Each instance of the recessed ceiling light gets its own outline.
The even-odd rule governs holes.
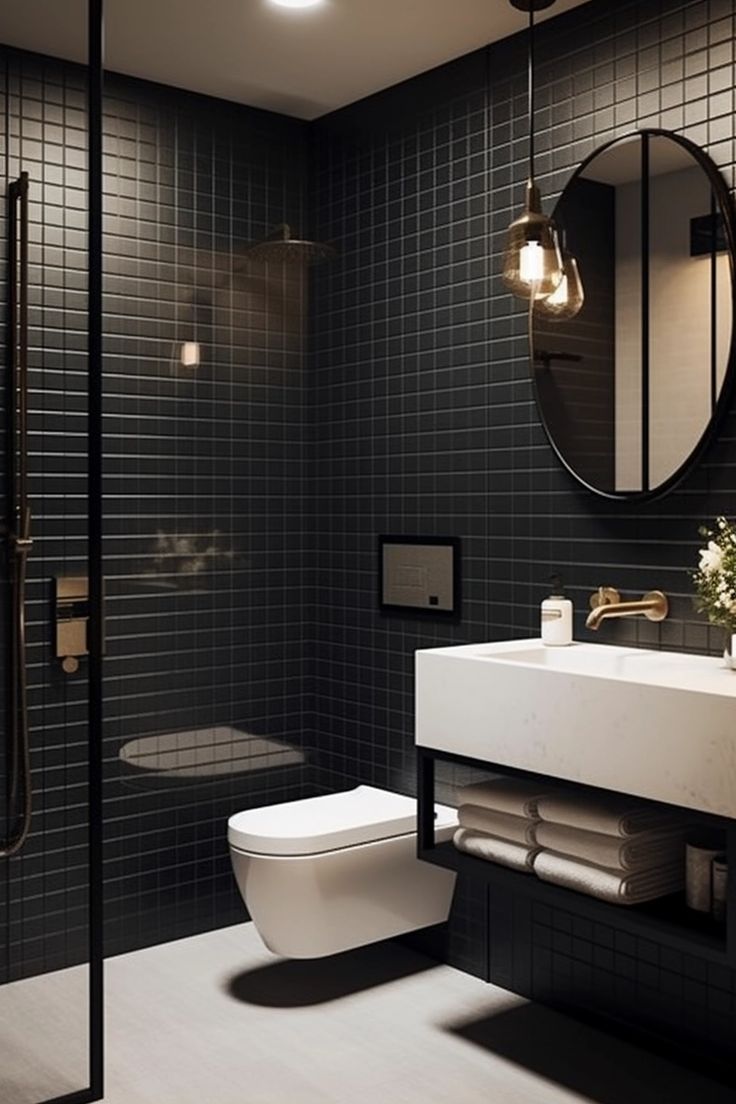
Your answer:
[[[270,0],[271,3],[280,6],[290,8],[305,8],[318,6],[319,4],[323,3],[323,0]]]

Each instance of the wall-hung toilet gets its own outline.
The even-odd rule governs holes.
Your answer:
[[[416,799],[363,785],[352,790],[249,810],[234,815],[228,821],[228,837],[235,876],[245,904],[265,945],[273,952],[291,958],[318,958],[446,921],[449,912],[456,875],[416,859]],[[450,839],[456,827],[456,810],[436,805],[437,842]]]

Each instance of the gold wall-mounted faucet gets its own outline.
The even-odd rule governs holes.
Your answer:
[[[661,622],[667,617],[669,609],[668,599],[664,593],[658,590],[649,591],[639,600],[622,602],[620,593],[616,589],[609,587],[600,587],[591,595],[590,602],[591,611],[586,620],[586,629],[597,630],[603,621],[610,618],[617,618],[641,615],[653,622]]]

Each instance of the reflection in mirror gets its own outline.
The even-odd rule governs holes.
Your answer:
[[[650,356],[650,481],[655,486],[667,481],[696,446],[711,417],[725,377],[732,331],[732,299],[730,263],[721,231],[721,242],[711,229],[719,211],[708,178],[689,152],[662,136],[650,139],[649,237],[650,241],[650,347],[657,354]]]
[[[644,132],[608,145],[582,165],[561,196],[553,215],[579,265],[586,298],[580,313],[569,321],[555,321],[536,312],[532,331],[533,369],[538,402],[548,435],[565,465],[587,486],[604,494],[622,497],[664,489],[679,477],[709,429],[729,371],[733,324],[732,227],[728,193],[714,165],[689,143],[662,132]]]

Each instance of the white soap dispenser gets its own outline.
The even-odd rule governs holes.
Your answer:
[[[553,585],[553,593],[541,603],[541,639],[544,644],[550,646],[564,646],[572,644],[573,620],[573,603],[564,596],[564,591],[560,577],[555,575],[550,578]]]

